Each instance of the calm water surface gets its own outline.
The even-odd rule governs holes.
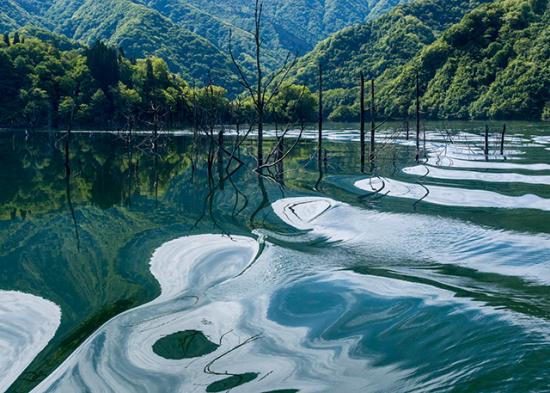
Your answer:
[[[550,124],[509,123],[503,156],[500,152],[500,124],[491,124],[489,155],[484,152],[483,123],[426,123],[419,163],[415,159],[415,140],[407,140],[400,124],[388,124],[377,138],[376,160],[361,171],[357,125],[331,127],[326,133],[324,161],[318,162],[314,129],[308,132],[289,157],[259,177],[254,171],[253,143],[245,143],[232,161],[205,137],[195,139],[185,132],[161,136],[155,143],[150,136],[83,132],[72,134],[67,161],[64,134],[0,131],[0,392],[407,392],[550,392]],[[233,151],[234,134],[224,140],[226,151]],[[270,138],[266,152],[275,146]]]

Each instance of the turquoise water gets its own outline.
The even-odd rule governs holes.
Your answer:
[[[284,162],[259,176],[254,172],[253,143],[244,143],[233,162],[205,137],[195,139],[186,131],[152,140],[150,136],[79,132],[71,137],[67,168],[64,134],[1,132],[0,141],[0,391],[19,392],[217,392],[397,392],[422,391],[493,392],[550,392],[550,126],[546,124],[509,123],[504,154],[500,155],[500,124],[491,124],[489,155],[485,155],[482,123],[427,123],[419,162],[413,140],[407,141],[400,124],[387,124],[378,137],[375,161],[361,170],[357,125],[330,126],[325,135],[326,161],[317,162],[315,132],[311,129]],[[230,152],[235,138],[230,131],[223,141]],[[267,141],[266,152],[273,148],[273,140]]]

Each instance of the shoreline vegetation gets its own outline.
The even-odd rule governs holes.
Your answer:
[[[0,123],[4,129],[51,130],[64,129],[72,104],[78,105],[73,126],[114,131],[137,127],[143,129],[154,127],[155,116],[162,116],[156,120],[169,129],[193,126],[209,117],[215,117],[216,125],[253,123],[255,114],[252,101],[243,95],[232,97],[225,88],[212,84],[201,87],[196,87],[170,71],[166,62],[162,58],[130,59],[125,57],[123,51],[98,42],[90,48],[60,49],[55,43],[32,37],[26,37],[17,32],[0,34],[0,84],[3,88],[0,112]],[[302,84],[285,83],[267,112],[267,119],[273,123],[281,123],[286,121],[312,123],[317,121],[318,94]],[[358,122],[360,117],[358,102],[348,105],[335,105],[326,101],[324,120],[336,123]],[[425,113],[426,119],[436,121],[492,120],[507,121],[549,121],[550,116],[544,113],[539,117],[519,116],[481,117],[433,117]],[[358,89],[349,88],[345,94],[348,102],[360,97]],[[389,117],[386,121],[403,121],[414,118],[414,113],[404,116]],[[370,114],[366,113],[366,120],[370,120]]]
[[[147,130],[162,129],[171,131],[204,126],[206,122],[216,127],[232,125],[238,128],[255,122],[255,111],[251,99],[243,96],[233,97],[222,87],[211,84],[203,87],[192,86],[178,75],[170,72],[165,60],[155,57],[135,60],[126,58],[123,51],[98,42],[90,48],[63,50],[50,43],[34,37],[26,37],[17,33],[9,37],[10,47],[6,45],[8,33],[2,36],[0,47],[0,80],[4,93],[1,98],[0,123],[5,130],[50,131],[65,129],[74,104],[76,108],[72,125],[74,129],[83,129],[111,131]],[[314,124],[317,119],[318,96],[306,86],[289,83],[282,86],[266,112],[266,121],[274,125],[286,123]],[[425,118],[431,121],[546,121],[550,119],[509,116],[496,119],[478,118]],[[331,116],[345,109],[338,106],[323,119],[338,124],[359,122],[360,111],[347,108],[348,116]],[[410,119],[393,117],[386,120],[397,122]],[[358,94],[354,89],[349,89],[350,98]],[[365,120],[370,121],[370,113],[366,112]]]
[[[270,49],[263,44],[271,33],[263,19],[263,3],[259,3],[260,12],[254,16],[255,28],[248,39],[250,46],[254,47],[254,36],[263,38],[255,53],[260,65],[251,58],[243,62],[239,51],[242,38],[230,30],[228,48],[224,49],[227,59],[227,76],[221,78],[217,72],[208,73],[200,79],[191,79],[173,71],[171,56],[139,58],[133,50],[126,56],[123,44],[120,48],[98,41],[88,47],[67,37],[30,25],[11,32],[0,32],[0,126],[7,128],[38,128],[65,129],[70,116],[73,126],[115,130],[125,128],[172,128],[187,124],[199,129],[200,123],[237,123],[254,122],[258,114],[248,87],[255,87],[260,75],[268,93],[278,96],[265,107],[265,122],[317,122],[319,71],[323,71],[323,120],[341,122],[360,121],[360,74],[365,76],[367,87],[376,86],[376,113],[378,120],[409,120],[415,117],[415,93],[420,94],[422,119],[440,120],[550,120],[550,65],[548,25],[550,12],[548,0],[452,0],[445,4],[438,0],[421,0],[405,3],[366,23],[344,29],[321,42],[301,59],[290,53],[280,58],[276,68],[272,64]],[[268,86],[271,74],[281,79]],[[371,121],[371,111],[367,109],[364,121]],[[367,107],[371,106],[371,95],[367,94]]]

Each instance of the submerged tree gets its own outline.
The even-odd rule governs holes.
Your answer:
[[[262,32],[263,0],[255,0],[254,15],[254,33],[253,31],[255,50],[255,83],[250,81],[244,66],[237,60],[233,52],[231,42],[231,31],[230,34],[230,47],[229,51],[231,59],[237,71],[240,83],[249,95],[253,102],[256,113],[256,119],[258,135],[257,144],[257,159],[258,163],[257,168],[260,169],[264,166],[263,145],[264,133],[264,124],[266,111],[266,107],[277,93],[286,80],[289,73],[296,63],[296,58],[289,52],[283,62],[279,70],[265,76],[262,61],[262,51],[263,47]]]

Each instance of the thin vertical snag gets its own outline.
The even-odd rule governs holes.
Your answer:
[[[484,150],[486,160],[488,160],[489,156],[489,129],[488,125],[485,126],[485,130],[484,141],[485,141]]]
[[[256,0],[255,9],[255,33],[256,55],[257,81],[257,100],[256,104],[258,111],[258,150],[257,154],[258,158],[258,169],[263,165],[263,132],[264,110],[264,96],[262,84],[263,74],[261,63],[261,23],[263,7],[263,2]]]
[[[361,72],[360,77],[361,78],[360,85],[360,139],[361,171],[364,171],[365,163],[365,91],[364,74],[365,73]]]
[[[418,161],[420,156],[420,96],[419,79],[419,75],[417,71],[416,73],[416,161]]]
[[[232,62],[238,74],[240,84],[245,88],[253,102],[256,111],[258,132],[257,143],[257,165],[256,170],[259,171],[268,166],[269,157],[264,159],[263,149],[265,110],[267,106],[278,92],[296,63],[296,57],[292,58],[290,51],[279,70],[267,75],[264,79],[264,72],[261,58],[263,41],[261,36],[262,32],[262,28],[263,1],[255,0],[255,6],[254,17],[255,27],[254,31],[256,80],[255,83],[249,81],[244,70],[244,66],[241,66],[233,53],[231,41],[231,30],[229,38],[229,54]]]
[[[323,73],[322,66],[323,65],[319,64],[319,99],[318,97],[319,103],[319,112],[318,117],[319,115],[318,132],[318,159],[320,162],[322,157],[322,153],[323,123]]]
[[[504,124],[502,130],[501,136],[500,153],[502,157],[504,154],[505,135],[506,133],[506,124]]]
[[[372,162],[375,158],[375,131],[376,127],[375,120],[376,115],[375,100],[375,82],[373,78],[371,81],[371,104],[370,108],[371,122],[371,130],[370,153],[370,161]]]

